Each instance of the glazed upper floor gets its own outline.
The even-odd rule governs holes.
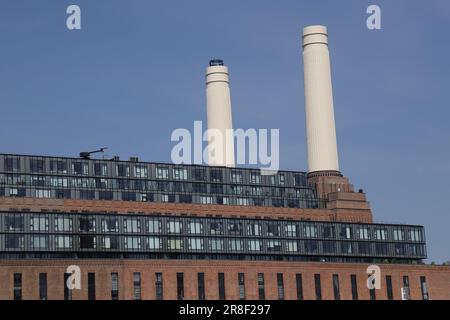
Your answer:
[[[278,207],[305,208],[315,208],[324,207],[324,201],[317,198],[315,189],[307,185],[306,172],[280,171],[270,175],[263,175],[260,169],[215,167],[195,165],[177,165],[165,163],[155,163],[131,161],[58,157],[0,154],[0,196],[16,197],[74,199],[91,200],[111,200],[209,204]]]

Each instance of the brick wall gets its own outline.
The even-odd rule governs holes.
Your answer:
[[[218,272],[225,273],[226,299],[238,299],[238,272],[244,272],[246,299],[258,299],[257,274],[264,273],[266,299],[277,299],[277,273],[283,273],[285,295],[286,299],[297,300],[295,274],[302,273],[304,299],[315,300],[315,291],[314,274],[320,274],[323,299],[329,300],[334,299],[332,281],[333,274],[339,274],[340,292],[341,299],[352,299],[350,277],[354,273],[357,277],[359,299],[366,300],[370,298],[366,284],[367,276],[366,272],[367,264],[329,263],[245,261],[160,260],[85,260],[4,260],[0,262],[0,299],[13,299],[13,273],[22,273],[22,299],[39,299],[39,273],[48,273],[48,299],[63,299],[64,273],[68,265],[79,265],[81,269],[82,289],[73,291],[73,299],[87,299],[87,272],[96,272],[96,299],[111,300],[111,272],[119,272],[119,299],[133,299],[133,272],[141,272],[141,283],[142,299],[155,299],[155,272],[163,272],[164,299],[177,299],[176,272],[184,273],[184,283],[185,299],[198,299],[197,272],[203,272],[205,276],[206,299],[218,299]],[[409,276],[411,299],[421,299],[420,277],[425,275],[431,299],[450,299],[450,266],[380,264],[382,284],[382,288],[376,291],[376,299],[387,299],[385,275],[391,275],[395,300],[401,299],[400,289],[403,285],[403,276]]]

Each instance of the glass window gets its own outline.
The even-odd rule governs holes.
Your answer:
[[[386,284],[387,298],[388,300],[392,300],[394,299],[393,294],[392,277],[390,275],[386,275]]]
[[[155,284],[156,300],[162,300],[163,298],[163,274],[159,272],[155,273]]]
[[[364,227],[361,227],[357,229],[358,233],[358,238],[364,240],[368,240],[369,238],[369,233],[368,228]]]
[[[94,166],[94,174],[97,176],[107,176],[108,174],[108,169],[107,164],[103,163],[95,163]]]
[[[305,226],[304,227],[305,237],[313,238],[317,237],[317,227],[313,225],[307,225]]]
[[[200,222],[192,222],[192,221],[188,223],[188,233],[191,234],[202,234],[203,232],[203,224]]]
[[[366,242],[358,242],[358,253],[361,254],[365,255],[370,254],[370,243]]]
[[[209,249],[213,251],[222,251],[224,247],[224,240],[222,239],[209,239],[208,242]]]
[[[119,277],[117,272],[112,272],[111,275],[111,300],[119,300]]]
[[[265,291],[264,274],[262,273],[258,273],[257,279],[258,281],[258,292],[259,300],[265,300]]]
[[[236,205],[244,206],[248,206],[249,205],[249,201],[248,198],[238,198],[240,197],[236,198]]]
[[[282,250],[281,241],[279,240],[267,240],[267,250],[271,252],[281,252]]]
[[[246,296],[245,291],[245,277],[244,273],[238,273],[238,278],[239,296],[239,300],[245,300]]]
[[[22,274],[20,273],[14,273],[13,278],[13,299],[16,300],[22,300]]]
[[[231,182],[234,183],[241,183],[242,181],[242,173],[238,171],[232,171],[231,174]]]
[[[96,224],[95,217],[84,216],[80,216],[82,217],[79,217],[79,231],[86,232],[92,232],[96,231]]]
[[[237,185],[233,185],[235,186],[230,186],[231,192],[231,193],[235,195],[239,195],[243,194],[243,186]]]
[[[298,246],[297,241],[286,241],[286,251],[289,252],[298,252]]]
[[[36,231],[40,232],[44,231],[48,231],[49,226],[48,221],[48,217],[36,216],[32,216],[30,219],[30,231]]]
[[[222,235],[223,233],[223,222],[216,220],[211,220],[213,221],[209,221],[209,234],[212,235]]]
[[[73,231],[72,219],[71,217],[61,216],[57,216],[54,221],[55,223],[55,231],[60,232],[69,232]]]
[[[93,235],[80,235],[79,238],[80,249],[95,249],[96,247],[96,237]]]
[[[164,167],[156,167],[156,178],[161,179],[168,179],[169,177],[169,172],[168,168]]]
[[[357,279],[355,274],[352,274],[351,277],[351,286],[352,296],[352,300],[358,300],[358,294],[357,283]]]
[[[146,166],[144,165],[135,165],[134,168],[134,177],[139,178],[147,178],[148,176],[148,170]]]
[[[68,170],[67,161],[63,160],[50,160],[50,171],[51,173],[66,174],[68,173]]]
[[[206,293],[205,290],[205,280],[204,273],[202,272],[197,274],[198,286],[198,300],[205,300]]]
[[[305,176],[303,175],[294,175],[294,185],[297,186],[305,186],[307,185]]]
[[[38,198],[51,198],[51,191],[46,189],[38,189],[36,190],[35,191],[35,197]]]
[[[285,185],[285,175],[283,174],[279,174],[279,184],[281,185]]]
[[[352,237],[352,231],[351,227],[347,226],[345,226],[341,228],[340,237],[343,239],[351,239]]]
[[[343,242],[341,243],[342,253],[345,254],[352,254],[353,252],[353,244],[350,242]]]
[[[16,172],[20,171],[20,159],[18,158],[5,158],[5,170],[7,171]]]
[[[288,224],[286,225],[285,226],[285,232],[287,237],[297,237],[297,226],[294,224]]]
[[[214,194],[222,194],[223,192],[223,185],[221,184],[211,184],[211,193]]]
[[[96,188],[99,188],[104,189],[108,188],[108,179],[98,178],[95,179],[95,184]]]
[[[128,233],[140,233],[141,231],[141,222],[139,218],[125,218],[124,221],[124,231]]]
[[[162,248],[162,239],[159,237],[147,237],[147,241],[148,249],[153,250],[163,249]]]
[[[210,169],[210,178],[211,182],[222,182],[222,173],[221,169]]]
[[[386,229],[382,229],[379,228],[375,229],[375,238],[378,240],[387,240],[387,231]]]
[[[96,300],[96,296],[95,279],[95,273],[91,272],[89,272],[88,275],[88,300]]]
[[[189,238],[188,241],[188,245],[190,250],[203,250],[204,247],[203,240],[202,238]]]
[[[210,196],[200,196],[200,204],[212,204],[213,200],[214,199]]]
[[[322,300],[321,280],[320,275],[321,274],[314,274],[315,289],[316,299],[317,300]]]
[[[261,251],[262,247],[262,241],[260,240],[248,240],[248,250],[251,251]]]
[[[401,241],[405,240],[404,237],[405,239],[404,235],[404,231],[400,229],[394,229],[394,240],[397,241]]]
[[[330,239],[336,238],[335,237],[335,230],[334,226],[328,226],[324,225],[323,228],[323,238]]]
[[[262,232],[262,227],[261,223],[255,222],[248,222],[247,225],[247,234],[250,236],[261,236]]]
[[[129,177],[130,175],[130,169],[129,165],[125,164],[117,164],[116,167],[116,175],[119,177]]]
[[[102,248],[105,249],[119,249],[119,237],[117,236],[103,236],[102,239]]]
[[[337,253],[336,246],[336,242],[334,241],[323,241],[323,252],[327,254],[335,254]]]
[[[228,227],[228,234],[231,235],[242,235],[242,222],[234,221],[228,221],[227,225]]]
[[[333,274],[333,284],[334,300],[340,300],[340,289],[339,278],[338,274]]]
[[[55,237],[55,244],[57,249],[71,249],[73,246],[73,240],[72,236],[64,236],[58,235],[56,236]]]
[[[24,235],[18,234],[5,234],[5,248],[8,249],[23,249],[24,247]]]
[[[277,273],[277,285],[278,299],[280,300],[284,300],[285,296],[284,289],[284,283],[283,274],[281,273]]]
[[[259,172],[252,172],[251,175],[251,183],[254,184],[261,184],[262,181],[261,176]]]
[[[44,161],[40,159],[30,159],[30,171],[33,173],[43,173],[44,171]]]
[[[115,233],[119,232],[119,222],[117,217],[103,217],[102,220],[102,231],[105,232],[110,232]]]
[[[5,230],[8,231],[24,231],[24,216],[20,214],[9,214],[5,216]]]
[[[9,196],[12,197],[25,197],[26,195],[26,193],[25,188],[9,188]]]
[[[153,233],[151,234],[157,233],[161,233],[161,220],[157,218],[149,218],[148,221],[148,233]]]
[[[251,187],[251,191],[252,195],[257,196],[261,196],[263,195],[263,191],[262,187]]]
[[[302,300],[304,299],[303,292],[303,287],[302,274],[300,273],[296,273],[296,286],[297,296],[297,300]]]
[[[52,177],[51,176],[50,181],[51,186],[56,187],[68,187],[69,185],[68,178],[64,177]],[[42,185],[44,185],[43,183]]]
[[[99,196],[99,200],[113,200],[114,196],[112,191],[100,191],[98,192]]]
[[[88,175],[89,173],[88,163],[82,162],[72,162],[72,174],[79,175]]]
[[[183,239],[175,238],[169,238],[168,241],[168,249],[171,250],[182,250],[183,248]]]
[[[420,230],[410,230],[409,232],[410,236],[410,240],[413,241],[421,241],[421,234]]]
[[[174,168],[173,171],[173,176],[175,180],[187,180],[188,178],[188,170],[185,168]]]
[[[48,299],[47,290],[47,273],[39,273],[39,300],[46,300]]]
[[[171,220],[167,222],[167,232],[171,234],[178,234],[182,233],[183,226],[181,221]]]
[[[124,245],[125,249],[141,249],[141,238],[136,236],[128,236],[124,238]]]
[[[230,239],[229,242],[229,250],[232,251],[242,251],[243,245],[243,244],[242,240],[234,239]]]
[[[375,243],[376,253],[376,255],[386,256],[388,252],[388,244],[386,243]]]
[[[193,176],[193,180],[198,181],[206,181],[206,172],[204,168],[194,168],[192,171]]]
[[[32,235],[30,239],[31,241],[31,247],[34,249],[48,249],[49,243],[49,239],[48,235]]]
[[[268,222],[267,225],[267,235],[269,236],[273,236],[277,237],[281,235],[281,227],[279,223],[275,222]]]
[[[225,300],[226,298],[225,281],[225,274],[223,273],[218,273],[218,277],[219,293],[219,300]]]
[[[305,240],[304,245],[305,245],[305,249],[306,253],[315,254],[319,253],[318,252],[318,241],[314,240]]]
[[[45,177],[41,176],[31,176],[31,185],[33,186],[40,187],[44,187],[46,185],[46,181]],[[36,197],[44,197],[42,196],[38,196],[36,192]]]
[[[177,299],[180,300],[184,300],[184,274],[180,272],[178,273],[177,274]]]

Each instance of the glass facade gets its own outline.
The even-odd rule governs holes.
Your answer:
[[[260,170],[244,168],[223,168],[194,165],[179,165],[111,160],[104,160],[13,155],[0,154],[0,196],[17,197],[99,200],[108,200],[156,202],[210,204],[227,205],[260,206],[303,208],[323,208],[326,202],[317,198],[315,190],[308,186],[305,172],[279,171],[275,176],[260,175]]]
[[[5,258],[12,257],[21,253],[29,253],[28,257],[39,256],[58,257],[58,254],[74,254],[90,253],[95,258],[95,253],[102,254],[114,253],[125,254],[129,257],[156,257],[160,254],[174,254],[173,257],[181,258],[183,254],[199,255],[209,255],[205,258],[245,259],[300,260],[302,256],[305,260],[322,261],[348,261],[334,258],[353,258],[366,259],[357,261],[369,261],[374,258],[419,260],[426,258],[424,229],[420,226],[368,224],[272,219],[257,220],[248,218],[232,218],[154,215],[57,212],[9,212],[0,212],[0,255]],[[387,235],[383,241],[374,237],[378,229],[384,229]],[[399,229],[404,231],[405,237],[400,240],[394,236]],[[357,236],[360,229],[365,229],[367,236],[362,240]],[[334,230],[345,230],[345,232],[329,233],[330,228]],[[415,238],[407,236],[413,233]]]

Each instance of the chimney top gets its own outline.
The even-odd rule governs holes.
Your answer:
[[[224,64],[223,60],[219,59],[213,59],[209,61],[209,66],[224,66]]]
[[[309,26],[305,26],[303,29],[303,37],[312,34],[322,34],[327,35],[327,27],[322,25],[311,25]]]

